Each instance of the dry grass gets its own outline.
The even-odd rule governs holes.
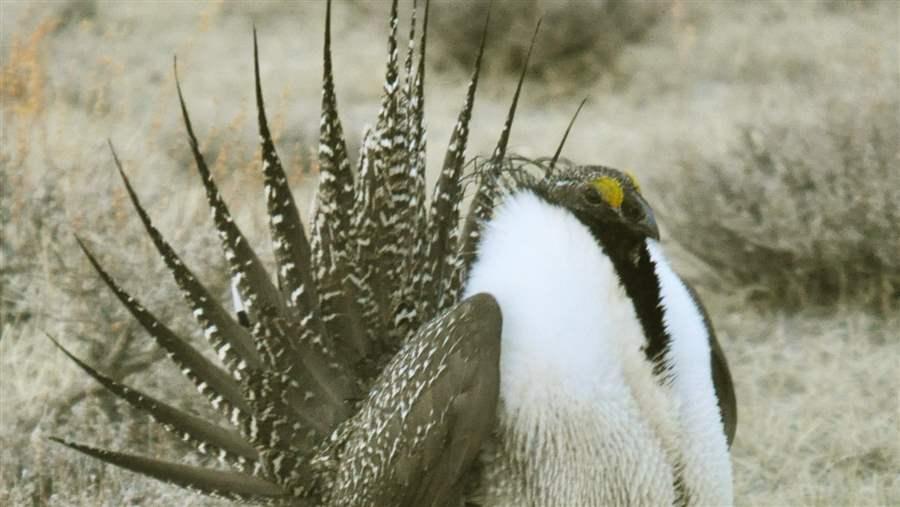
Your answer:
[[[526,89],[512,141],[515,152],[535,156],[552,151],[575,106],[586,93],[591,99],[564,153],[573,160],[636,168],[668,234],[703,258],[687,254],[670,241],[677,265],[699,281],[734,371],[741,414],[734,454],[737,503],[744,505],[897,505],[900,501],[900,378],[900,325],[895,312],[870,312],[896,289],[897,207],[896,115],[900,7],[894,2],[691,2],[671,0],[638,39],[616,46],[614,79],[604,72],[609,60],[599,59],[583,75],[602,77],[579,88],[548,59],[543,77]],[[73,243],[73,231],[85,237],[114,275],[183,333],[196,336],[196,330],[127,204],[104,144],[111,136],[159,228],[215,291],[224,292],[225,271],[180,127],[170,68],[175,52],[196,127],[239,223],[264,253],[268,249],[257,172],[250,74],[249,28],[253,20],[260,29],[264,85],[280,151],[295,169],[290,175],[300,202],[310,199],[312,175],[303,166],[317,127],[321,6],[313,3],[170,3],[163,14],[142,3],[112,4],[85,0],[55,3],[0,3],[2,137],[0,141],[0,327],[0,505],[217,504],[74,455],[45,440],[52,433],[156,456],[179,456],[186,451],[140,415],[100,394],[42,335],[48,332],[115,375],[133,371],[127,381],[199,412],[203,405],[169,363],[156,361],[147,340],[96,279]],[[376,109],[384,49],[379,43],[385,24],[377,6],[337,3],[335,17],[338,91],[351,142]],[[452,67],[430,69],[428,110],[431,166],[438,163],[462,96],[466,72]],[[490,152],[513,81],[500,73],[485,81],[476,111],[472,153]],[[558,55],[567,29],[581,21],[548,1],[543,54]],[[743,251],[745,243],[787,252],[817,269],[794,270]],[[842,274],[849,280],[823,308],[799,304],[822,283],[831,288]],[[858,265],[873,258],[890,290],[867,292]],[[497,34],[486,57],[507,60],[502,47],[522,47],[530,34]],[[791,290],[747,308],[760,292],[777,294],[783,284]],[[753,207],[761,194],[767,198],[754,219]],[[593,60],[583,53],[561,66]],[[738,238],[723,238],[722,223]]]

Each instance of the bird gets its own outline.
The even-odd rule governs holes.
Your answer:
[[[136,212],[218,360],[211,360],[189,340],[169,328],[118,283],[83,240],[76,241],[102,280],[220,416],[213,421],[198,417],[102,373],[50,338],[59,349],[97,382],[200,452],[218,458],[219,468],[171,462],[52,437],[54,441],[99,460],[171,484],[221,498],[270,504],[311,505],[725,505],[733,502],[730,448],[736,430],[737,408],[728,364],[698,293],[674,271],[664,252],[653,211],[633,174],[601,165],[578,165],[560,157],[573,117],[553,157],[532,160],[506,153],[527,65],[523,69],[497,144],[489,157],[465,159],[470,124],[489,24],[485,24],[472,75],[430,200],[426,191],[425,61],[429,8],[426,1],[419,37],[414,3],[405,60],[400,64],[398,1],[390,9],[386,74],[378,120],[365,135],[353,170],[337,108],[331,50],[331,1],[325,15],[318,186],[310,224],[304,225],[268,126],[260,76],[258,37],[253,29],[254,78],[265,196],[276,267],[272,278],[234,220],[206,163],[195,134],[175,64],[176,90],[189,144],[231,274],[232,312],[202,284],[153,224],[110,141],[113,160]],[[476,185],[465,215],[462,208],[469,183]]]

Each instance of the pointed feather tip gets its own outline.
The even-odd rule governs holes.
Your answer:
[[[126,174],[122,163],[117,153],[112,141],[108,137],[107,142],[117,170],[126,188],[126,190],[132,202],[136,207],[141,218],[143,221],[146,214],[140,204],[136,194]]]
[[[55,338],[45,331],[44,335],[62,352],[81,369],[109,390],[110,384],[115,383],[112,378],[100,372],[80,359],[59,343]]]
[[[514,94],[501,135],[492,157],[495,164],[499,167],[499,163],[505,155],[512,126],[521,92],[539,32],[544,17],[538,19],[530,44]]]
[[[192,125],[184,98],[179,76],[178,70],[177,55],[173,55],[173,71],[176,89],[183,118],[192,149],[196,152],[198,145],[196,137],[193,130]]]
[[[108,456],[110,451],[78,443],[64,438],[51,435],[47,438],[51,441],[90,457],[108,463],[110,463]]]
[[[108,463],[111,463],[106,456],[110,454],[110,451],[78,443],[64,438],[51,435],[52,436],[47,437],[49,440],[85,455],[98,460]]]
[[[390,29],[392,33],[396,33],[396,29],[399,23],[399,17],[398,0],[392,0],[391,13]]]
[[[112,278],[103,268],[95,256],[82,239],[76,234],[74,234],[76,241],[95,271],[114,292],[120,288],[118,286]]]
[[[67,447],[75,449],[77,444],[75,444],[71,442],[60,437],[54,436],[52,435],[46,438],[49,440]]]
[[[178,71],[178,67],[177,54],[173,54],[173,73],[177,89],[179,93],[179,97],[181,94],[181,90],[179,76]]]
[[[271,135],[269,130],[265,108],[261,82],[258,45],[257,31],[254,24],[253,31],[253,55],[254,77],[254,84],[258,121],[258,127],[262,140],[265,145],[267,141],[271,141]]]
[[[531,39],[529,47],[518,82],[515,98],[517,99],[526,75],[535,46],[538,34],[544,17],[540,17],[537,22]]]
[[[73,235],[78,245],[87,258],[94,268],[102,277],[105,273],[100,266],[99,263],[86,244],[77,233]]]
[[[58,340],[53,337],[52,335],[45,331],[42,331],[45,337],[51,341],[54,345],[66,355],[71,358],[74,357],[60,344]]]
[[[424,9],[422,31],[423,29],[422,38],[422,44],[424,44],[427,38],[427,33],[429,17],[430,5],[430,0],[426,0]]]
[[[257,30],[255,22],[252,27],[253,52],[254,58],[254,66],[258,76],[258,39]]]
[[[563,136],[551,161],[548,169],[546,172],[547,177],[553,173],[553,172],[572,128],[578,116],[588,99],[586,96],[580,103],[568,124]]]
[[[490,6],[485,19],[478,51],[476,59],[476,64],[475,75],[477,76],[479,72],[484,52],[489,31],[491,13]]]
[[[121,173],[122,171],[122,166],[121,162],[111,138],[107,138],[107,144],[110,151],[113,157],[114,163]]]
[[[73,450],[96,459],[106,462],[103,456],[108,451],[82,444],[57,436],[52,435],[47,437],[49,440]]]
[[[256,77],[257,89],[259,88],[259,69],[258,46],[258,39],[257,30],[255,22],[252,27],[253,54],[255,77]]]
[[[494,1],[492,0],[488,2],[488,6],[486,15],[485,20],[485,25],[483,30],[482,39],[486,38],[487,33],[487,29],[489,25],[493,9]]]
[[[332,0],[327,0],[326,5],[326,10],[325,29],[324,38],[326,54],[329,53],[331,37],[331,20]]]

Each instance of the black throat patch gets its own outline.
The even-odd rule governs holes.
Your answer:
[[[659,377],[665,370],[664,359],[670,347],[671,338],[665,330],[659,281],[655,271],[655,265],[651,258],[645,242],[645,238],[617,224],[599,223],[574,214],[590,230],[595,239],[612,262],[627,296],[631,299],[645,336],[644,352],[648,360],[652,362],[655,374]]]

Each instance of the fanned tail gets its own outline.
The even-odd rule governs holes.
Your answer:
[[[376,125],[364,135],[356,175],[351,169],[335,94],[331,49],[331,0],[326,7],[318,161],[321,174],[308,236],[268,126],[261,80],[257,31],[253,30],[254,84],[268,220],[277,267],[272,278],[233,219],[201,152],[175,66],[176,90],[188,140],[228,265],[239,318],[227,311],[189,269],[152,223],[110,143],[114,161],[138,216],[224,368],[215,363],[165,325],[115,282],[80,238],[79,245],[105,284],[232,427],[228,428],[183,411],[104,375],[53,341],[78,366],[116,396],[149,415],[177,437],[237,470],[224,471],[184,465],[53,439],[88,456],[173,484],[230,499],[272,501],[288,498],[297,505],[343,504],[363,498],[419,505],[438,489],[442,499],[458,493],[462,472],[477,457],[482,439],[491,431],[497,401],[500,315],[494,298],[481,294],[457,305],[484,223],[495,205],[498,180],[525,74],[523,69],[502,131],[465,220],[461,224],[462,181],[469,130],[489,26],[486,20],[475,64],[430,203],[426,195],[425,62],[429,9],[426,1],[416,53],[416,4],[412,12],[408,46],[401,70],[398,46],[398,1],[392,1],[384,91]],[[392,447],[372,449],[373,441]],[[569,128],[552,163],[557,160]]]

